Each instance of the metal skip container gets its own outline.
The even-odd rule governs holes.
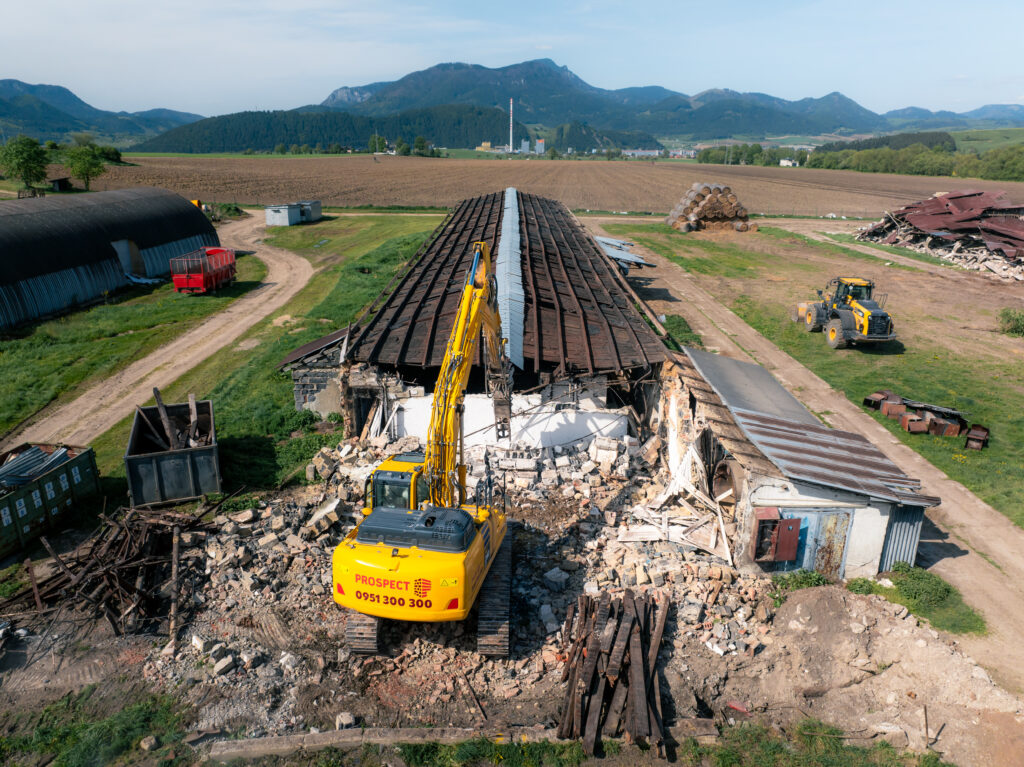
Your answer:
[[[195,401],[194,417],[190,403],[167,404],[164,408],[167,427],[160,406],[137,408],[125,456],[125,464],[131,506],[138,507],[192,500],[208,494],[219,493],[222,487],[212,401],[207,400]]]

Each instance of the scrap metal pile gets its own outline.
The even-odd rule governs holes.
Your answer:
[[[967,190],[939,194],[886,214],[880,221],[859,233],[857,239],[904,247],[938,257],[966,268],[981,271],[988,270],[1003,278],[1024,281],[1024,206],[1011,203],[1002,193]]]
[[[20,452],[13,451],[9,454],[7,459],[0,467],[0,491],[11,489],[25,485],[70,460],[71,456],[66,447],[61,447],[49,453],[40,447],[34,445]]]
[[[672,210],[666,220],[667,224],[680,231],[715,230],[756,231],[758,225],[749,223],[747,209],[740,203],[730,187],[711,183],[695,182]]]
[[[202,526],[201,517],[211,509],[202,507],[195,515],[175,512],[144,512],[130,509],[121,519],[112,519],[101,513],[103,524],[94,535],[69,553],[59,555],[44,536],[39,539],[53,559],[54,569],[51,575],[38,580],[30,563],[25,564],[30,585],[0,603],[0,614],[13,619],[42,615],[65,608],[81,609],[93,617],[106,619],[117,636],[132,633],[168,619],[170,637],[177,633],[179,603],[189,604],[179,596],[186,579],[180,577],[179,549],[182,536]]]
[[[647,742],[661,754],[664,737],[662,705],[657,668],[657,659],[670,605],[667,595],[660,593],[657,600],[646,594],[635,595],[628,588],[621,597],[613,599],[606,590],[598,599],[582,594],[569,608],[563,631],[564,653],[568,659],[564,667],[562,679],[567,685],[558,734],[563,738],[582,738],[585,754],[594,755],[600,733],[616,738],[621,728],[628,742]]]

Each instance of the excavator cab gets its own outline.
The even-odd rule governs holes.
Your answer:
[[[363,514],[368,515],[376,508],[396,508],[414,510],[419,508],[429,500],[429,487],[424,471],[425,456],[421,453],[404,453],[393,456],[383,463],[365,480]]]

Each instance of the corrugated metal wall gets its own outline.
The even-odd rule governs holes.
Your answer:
[[[166,243],[140,251],[145,264],[147,277],[157,277],[169,274],[170,270],[170,259],[198,249],[204,246],[219,246],[219,241],[216,234],[203,234],[188,237],[172,242]]]
[[[120,262],[111,248],[111,260],[84,265],[38,276],[9,285],[0,285],[0,328],[12,327],[38,317],[57,313],[82,302],[87,302],[127,284]]]
[[[891,512],[879,567],[879,572],[889,571],[896,562],[902,561],[913,565],[916,559],[925,510],[921,507],[896,506]]]

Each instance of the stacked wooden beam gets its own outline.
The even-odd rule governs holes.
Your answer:
[[[664,731],[657,659],[670,604],[668,596],[659,591],[656,598],[626,590],[622,596],[614,598],[606,591],[598,599],[582,594],[576,603],[570,606],[563,631],[564,653],[567,658],[561,679],[567,684],[558,735],[563,738],[582,738],[585,754],[594,756],[601,734],[615,738],[621,731],[628,742],[646,743],[663,755]]]
[[[25,564],[30,583],[23,590],[0,602],[0,615],[15,618],[30,618],[34,612],[40,615],[63,608],[81,611],[106,620],[117,635],[131,633],[168,618],[171,639],[177,634],[180,585],[178,554],[182,535],[203,525],[201,518],[213,509],[202,506],[195,515],[169,511],[152,512],[133,509],[113,518],[100,514],[103,523],[93,535],[71,552],[59,555],[44,536],[39,539],[52,558],[54,565],[53,574],[37,580],[30,559]]]
[[[740,203],[730,187],[711,183],[695,182],[673,209],[667,218],[666,223],[679,231],[716,230],[756,231],[757,225],[749,223],[747,209]]]

